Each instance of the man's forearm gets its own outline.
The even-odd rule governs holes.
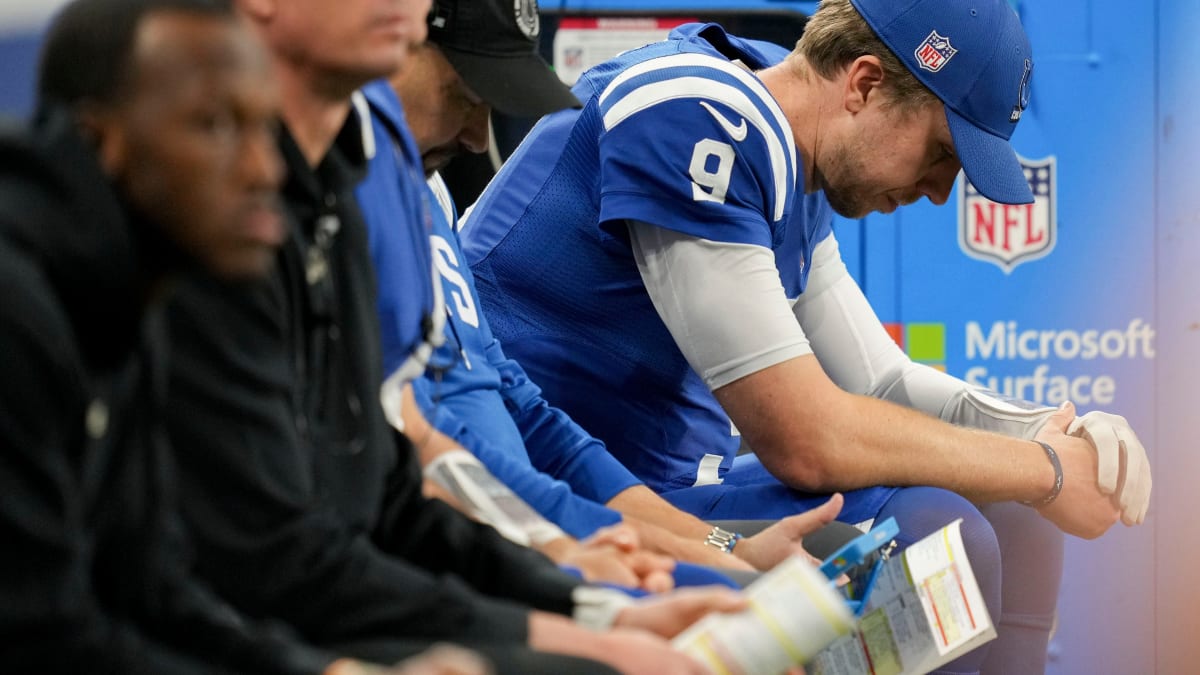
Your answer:
[[[528,644],[533,650],[591,659],[602,662],[610,662],[614,645],[609,633],[591,631],[581,627],[564,617],[534,611],[530,613],[528,621],[529,635]]]
[[[609,500],[607,505],[627,516],[631,516],[646,523],[666,530],[684,538],[701,541],[712,527],[698,518],[676,508],[644,485],[637,485],[622,491]]]
[[[740,569],[751,569],[738,558],[704,543],[705,538],[712,529],[711,525],[675,507],[643,485],[638,485],[620,492],[607,503],[609,507],[619,511],[625,516],[625,522],[635,528],[643,545],[648,549],[679,560],[702,565]]]
[[[800,489],[826,492],[878,485],[928,485],[952,490],[978,502],[1013,500],[1037,501],[1053,488],[1054,472],[1043,451],[1036,443],[950,425],[928,415],[880,400],[846,393],[830,382],[813,356],[805,356],[775,365],[718,389],[716,396],[769,471],[784,482]]]

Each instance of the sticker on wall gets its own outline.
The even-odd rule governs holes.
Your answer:
[[[958,236],[961,249],[970,257],[995,264],[1007,274],[1020,264],[1043,258],[1053,251],[1057,240],[1056,157],[1051,156],[1038,160],[1031,160],[1018,156],[1036,200],[1032,204],[1008,205],[994,202],[981,195],[961,173],[958,180],[959,218]]]
[[[574,85],[582,74],[588,69],[612,58],[623,52],[666,39],[674,28],[697,20],[689,17],[563,17],[553,38],[553,66],[562,81],[569,85]]]
[[[941,323],[884,323],[884,328],[896,343],[914,362],[926,365],[946,373],[946,346],[945,325]]]

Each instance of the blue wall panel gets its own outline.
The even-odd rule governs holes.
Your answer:
[[[1156,372],[1158,448],[1156,481],[1155,610],[1156,673],[1194,673],[1200,663],[1200,637],[1195,618],[1200,602],[1200,586],[1193,581],[1200,559],[1200,525],[1197,482],[1200,477],[1200,445],[1193,427],[1197,414],[1197,384],[1200,380],[1200,114],[1200,72],[1200,4],[1190,0],[1162,0],[1156,42],[1159,61],[1159,116],[1156,130],[1160,157],[1157,174],[1159,208],[1156,229],[1157,260],[1153,272],[1160,326],[1160,356]]]

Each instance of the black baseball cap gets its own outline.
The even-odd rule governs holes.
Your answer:
[[[582,105],[537,52],[540,22],[536,0],[434,0],[428,20],[428,40],[436,45],[470,88],[485,101],[502,113],[523,117],[537,117],[566,108],[578,108]]]

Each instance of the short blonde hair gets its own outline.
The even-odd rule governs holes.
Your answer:
[[[874,56],[880,60],[884,73],[884,87],[891,95],[890,102],[904,110],[911,110],[936,100],[936,96],[913,75],[900,60],[878,37],[849,0],[822,0],[816,12],[810,17],[803,34],[789,59],[799,56],[818,75],[826,79],[832,79],[842,69],[861,56]]]

